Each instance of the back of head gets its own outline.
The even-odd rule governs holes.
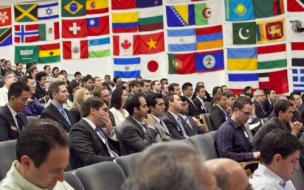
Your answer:
[[[273,107],[273,109],[275,116],[279,116],[279,113],[282,112],[286,112],[289,106],[293,106],[292,105],[288,100],[281,99],[279,99],[275,101]]]
[[[260,159],[261,162],[267,165],[271,164],[273,158],[276,154],[280,154],[282,158],[283,159],[284,159],[298,150],[302,150],[304,148],[303,147],[299,140],[293,135],[280,129],[275,129],[268,133],[262,140],[260,147],[261,154]]]
[[[97,97],[91,97],[86,100],[85,100],[81,106],[80,110],[82,118],[83,117],[87,117],[91,112],[92,107],[93,109],[97,110],[105,104],[105,102],[99,98]]]
[[[47,158],[50,151],[57,146],[67,148],[69,147],[68,137],[62,129],[63,127],[58,123],[54,121],[42,119],[38,119],[34,122],[30,122],[23,130],[20,134],[17,140],[16,149],[16,157],[20,163],[22,156],[26,155],[30,157],[33,161],[36,167],[39,168],[41,164],[45,162]]]
[[[141,104],[140,101],[140,97],[144,97],[145,96],[141,93],[137,93],[139,94],[136,94],[132,96],[130,96],[127,100],[125,104],[125,109],[128,111],[129,115],[133,115],[134,111],[134,108],[139,108]]]
[[[138,161],[133,173],[126,181],[124,188],[126,190],[166,190],[170,189],[179,190],[199,190],[208,189],[207,187],[211,182],[210,177],[210,173],[203,164],[201,158],[194,148],[187,144],[182,142],[170,142],[168,143],[162,143],[151,146],[144,151]]]
[[[8,91],[8,99],[9,101],[11,97],[13,97],[18,98],[20,95],[21,97],[21,95],[23,91],[28,91],[29,93],[30,89],[29,86],[24,82],[15,82],[17,83],[13,83],[10,87]]]

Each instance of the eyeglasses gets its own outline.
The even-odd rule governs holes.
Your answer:
[[[243,114],[247,116],[251,116],[252,114],[252,112],[247,112],[240,110]]]

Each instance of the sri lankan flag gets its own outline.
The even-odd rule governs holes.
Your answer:
[[[15,21],[18,22],[30,22],[37,21],[38,19],[37,15],[38,11],[38,4],[22,4],[18,5],[15,5],[14,7],[15,17]]]
[[[59,62],[60,60],[60,43],[56,43],[54,44],[40,45],[39,48],[39,63],[48,63]]]

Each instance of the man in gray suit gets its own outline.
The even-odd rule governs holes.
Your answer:
[[[161,117],[164,115],[165,111],[165,105],[164,100],[162,94],[158,93],[150,93],[146,98],[150,113],[151,117],[155,120],[156,128],[157,129],[159,133],[156,138],[156,140],[157,142],[162,141],[166,141],[170,140],[172,136],[169,131],[166,125],[162,120]]]
[[[128,111],[129,115],[121,125],[121,139],[125,150],[127,154],[139,152],[144,150],[148,146],[155,142],[155,139],[158,134],[155,125],[155,120],[150,116],[148,114],[149,109],[147,105],[146,100],[143,94],[135,94],[128,99],[125,105],[125,109]]]

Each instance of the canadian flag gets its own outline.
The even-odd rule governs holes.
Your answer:
[[[125,35],[121,34],[123,35],[114,35],[113,38],[113,43],[114,55],[119,56],[124,56],[137,55],[139,47],[138,38],[136,35]]]

